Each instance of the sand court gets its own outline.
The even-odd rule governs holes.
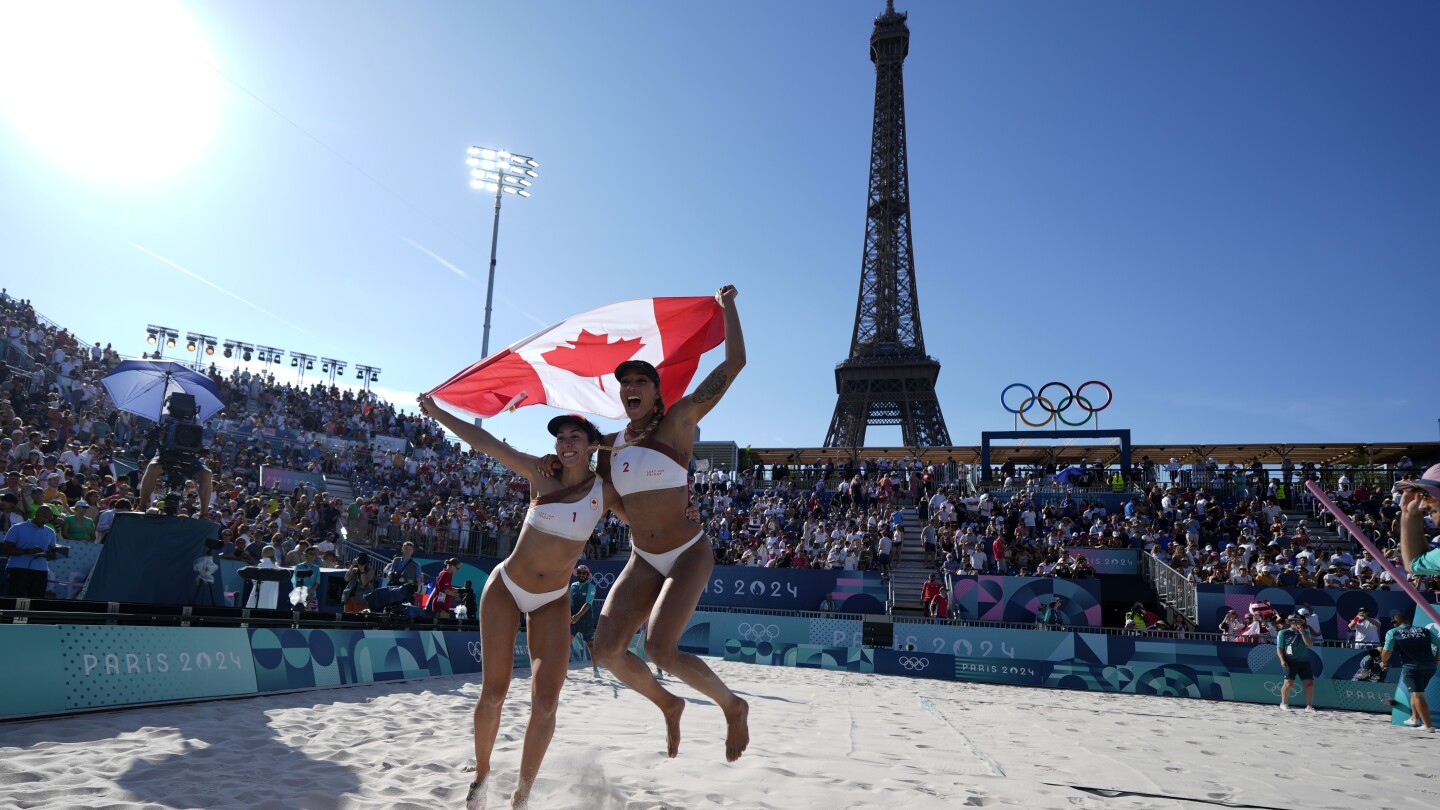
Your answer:
[[[719,708],[673,679],[666,679],[688,701],[679,758],[666,759],[660,713],[611,677],[573,668],[563,696],[556,734],[532,797],[531,808],[772,808],[779,809],[1012,807],[1033,808],[1432,808],[1440,805],[1440,783],[1433,777],[1440,737],[1391,727],[1384,716],[1346,712],[1282,713],[1275,707],[1172,698],[1090,693],[710,661],[718,673],[751,703],[752,744],[739,763],[724,762],[724,726]],[[426,808],[463,806],[472,708],[480,686],[470,675],[126,711],[0,725],[0,804],[10,808]],[[505,706],[489,793],[491,807],[509,807],[528,710],[529,679],[520,670]]]

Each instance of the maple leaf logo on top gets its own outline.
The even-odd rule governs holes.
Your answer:
[[[576,339],[566,341],[570,346],[560,346],[540,355],[549,365],[566,370],[583,377],[596,377],[604,391],[604,376],[612,373],[619,364],[632,358],[644,345],[640,338],[620,339],[611,344],[606,333],[594,333],[582,328]]]

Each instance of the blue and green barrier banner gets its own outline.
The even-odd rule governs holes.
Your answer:
[[[1139,575],[1139,549],[1117,549],[1070,547],[1066,549],[1071,557],[1085,557],[1097,575]]]
[[[49,626],[13,624],[0,626],[0,647],[6,651],[5,688],[0,691],[0,717],[58,713],[75,710],[249,694],[256,692],[256,674],[245,629],[106,626],[91,625]]]
[[[1294,589],[1260,586],[1201,584],[1197,588],[1199,626],[1202,631],[1213,632],[1230,609],[1242,616],[1247,614],[1252,601],[1267,600],[1284,616],[1303,606],[1308,606],[1318,618],[1325,639],[1349,639],[1348,623],[1363,607],[1380,624],[1382,636],[1389,629],[1388,616],[1397,611],[1413,617],[1416,609],[1412,600],[1402,591],[1321,589]],[[1431,592],[1424,595],[1433,603],[1440,603],[1440,594]]]
[[[813,623],[842,621],[738,614],[701,613],[695,614],[682,639],[682,649],[700,653],[722,656],[727,660],[957,680],[1264,703],[1278,702],[1284,676],[1274,646],[1076,632],[971,627],[945,624],[903,623],[895,625],[895,650],[863,649],[833,643]],[[1388,683],[1352,682],[1364,651],[1345,648],[1325,648],[1311,651],[1318,707],[1388,713],[1387,699],[1396,698],[1395,672]],[[1431,687],[1440,690],[1440,678]]]
[[[67,710],[255,693],[256,671],[245,629],[237,628],[184,628],[74,625],[60,627],[60,671],[65,685]]]
[[[1101,583],[1094,579],[1080,580],[1046,577],[1025,577],[982,575],[951,576],[952,589],[952,608],[958,612],[958,617],[970,621],[1034,622],[1038,611],[1047,605],[1052,597],[1062,597],[1061,611],[1066,625],[1092,627],[1101,625]]]
[[[459,639],[447,640],[445,636],[463,637],[463,641],[476,641],[476,633],[403,630],[359,630],[281,629],[249,629],[249,641],[254,655],[254,673],[257,691],[264,692],[368,683],[475,672],[479,670],[479,661]]]

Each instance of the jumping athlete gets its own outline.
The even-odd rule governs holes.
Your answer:
[[[442,410],[429,395],[419,397],[421,409],[468,444],[529,479],[534,496],[511,555],[496,567],[485,585],[479,604],[483,686],[474,712],[475,776],[467,796],[467,810],[484,808],[491,755],[499,728],[501,712],[511,679],[514,647],[522,613],[527,615],[527,639],[531,662],[531,709],[523,746],[519,777],[511,804],[524,807],[554,732],[558,699],[567,675],[572,634],[569,577],[595,525],[605,513],[607,504],[618,500],[609,484],[591,470],[590,461],[602,438],[598,429],[584,417],[570,413],[550,420],[548,430],[555,438],[555,456],[561,468],[553,477],[537,475],[537,458],[516,450],[479,427]]]
[[[684,700],[665,689],[628,645],[641,626],[649,622],[643,650],[651,661],[716,702],[727,720],[726,756],[731,762],[739,758],[749,743],[748,704],[730,690],[699,657],[679,651],[679,641],[715,566],[713,552],[700,524],[688,518],[687,469],[698,421],[715,406],[745,363],[745,347],[735,303],[737,288],[727,285],[716,293],[725,324],[725,359],[692,393],[668,408],[662,399],[656,367],[644,361],[625,361],[614,371],[630,425],[608,438],[597,460],[597,469],[620,496],[631,530],[633,554],[609,592],[599,620],[594,647],[596,659],[624,683],[657,705],[666,718],[668,756],[677,755]]]

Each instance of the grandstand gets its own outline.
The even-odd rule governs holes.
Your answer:
[[[979,448],[867,448],[851,456],[824,449],[743,448],[732,442],[707,442],[693,471],[693,498],[716,552],[716,585],[700,599],[712,627],[728,611],[767,617],[767,632],[797,633],[795,644],[832,632],[845,639],[827,654],[838,661],[866,649],[899,649],[914,637],[959,650],[974,638],[1018,639],[1059,630],[1080,635],[1123,634],[1218,644],[1256,643],[1273,631],[1258,618],[1223,630],[1218,617],[1264,592],[1283,610],[1312,607],[1338,667],[1350,668],[1348,623],[1359,605],[1377,614],[1400,606],[1387,575],[1318,509],[1300,482],[1319,480],[1385,550],[1395,546],[1393,484],[1440,457],[1440,443],[1387,444],[1134,446],[1139,462],[1130,476],[1117,476],[1115,447],[1074,445],[995,447],[993,475],[982,475]],[[272,375],[216,365],[194,366],[217,384],[227,408],[205,426],[205,451],[215,474],[215,501],[201,505],[197,483],[186,481],[179,513],[220,523],[224,604],[210,606],[79,600],[115,515],[136,498],[139,472],[150,455],[145,421],[114,409],[97,381],[124,358],[107,345],[85,341],[8,296],[0,304],[0,404],[7,483],[27,518],[40,503],[54,504],[57,530],[77,551],[52,566],[47,599],[0,601],[0,620],[69,626],[93,623],[302,629],[366,627],[454,630],[476,622],[345,612],[351,565],[366,553],[375,569],[411,541],[430,575],[446,556],[459,555],[478,588],[510,547],[528,501],[526,485],[489,459],[453,442],[428,418],[404,414],[370,392],[277,383]],[[234,572],[268,554],[285,570],[303,560],[307,545],[325,552],[325,569],[309,603],[287,610],[245,605],[254,588]],[[604,593],[628,559],[624,527],[606,518],[585,549]],[[1055,595],[1070,600],[1063,614],[1037,627],[1037,612]],[[1435,599],[1440,580],[1412,576],[1412,583]],[[695,650],[728,650],[726,639],[713,635]],[[1074,685],[1057,669],[1055,684]]]
[[[1197,622],[1191,588],[1218,578],[1207,554],[1225,552],[1248,528],[1262,547],[1278,541],[1282,570],[1303,545],[1314,561],[1339,556],[1353,575],[1355,549],[1317,509],[1299,482],[1319,479],[1372,525],[1382,543],[1393,543],[1395,533],[1382,524],[1387,487],[1440,454],[1440,443],[1205,445],[1135,445],[1133,455],[1140,459],[1129,479],[1116,480],[1117,447],[1109,445],[1043,445],[1043,432],[1032,441],[992,449],[993,474],[987,478],[980,467],[981,447],[867,448],[847,456],[822,448],[745,448],[731,442],[700,442],[694,490],[721,564],[878,572],[886,583],[891,610],[920,613],[920,587],[930,573],[959,574],[942,566],[946,555],[972,551],[955,545],[965,530],[982,543],[976,573],[1037,573],[1060,531],[1069,546],[1122,544],[1155,559],[1140,567],[1150,591],[1138,594],[1174,627]],[[233,557],[252,562],[263,545],[275,542],[278,561],[292,556],[301,539],[334,547],[340,564],[365,547],[383,558],[409,540],[424,553],[503,558],[522,517],[527,494],[521,482],[488,459],[454,443],[428,418],[406,415],[369,392],[277,383],[272,375],[211,364],[194,366],[218,384],[227,409],[207,426],[206,439],[220,497],[202,511],[192,482],[186,512],[207,511],[237,538]],[[55,500],[62,517],[106,523],[103,508],[136,489],[134,478],[148,456],[143,420],[110,408],[96,381],[123,358],[108,345],[86,341],[8,295],[3,302],[6,333],[0,414],[13,429],[9,467],[42,484],[72,441],[85,445],[73,461],[83,483]],[[1040,515],[1010,560],[1033,558],[1034,571],[999,570],[993,540],[1003,534],[1008,543],[1027,509]],[[626,559],[625,529],[609,520],[599,526],[587,556]],[[893,571],[880,572],[880,535],[890,535],[900,525],[904,552]],[[922,540],[927,512],[951,509],[937,531],[937,557],[927,563]],[[1185,535],[1201,542],[1172,567],[1170,541],[1181,539],[1179,525],[1194,522]],[[16,454],[33,428],[42,432],[37,468]],[[1246,559],[1249,576],[1266,580],[1257,548]],[[1104,522],[1093,519],[1092,505],[1104,505]],[[1324,586],[1328,564],[1311,573]],[[1115,601],[1129,603],[1138,593],[1131,588]],[[1305,524],[1300,544],[1287,534]],[[1138,515],[1124,514],[1130,502],[1142,505]]]

